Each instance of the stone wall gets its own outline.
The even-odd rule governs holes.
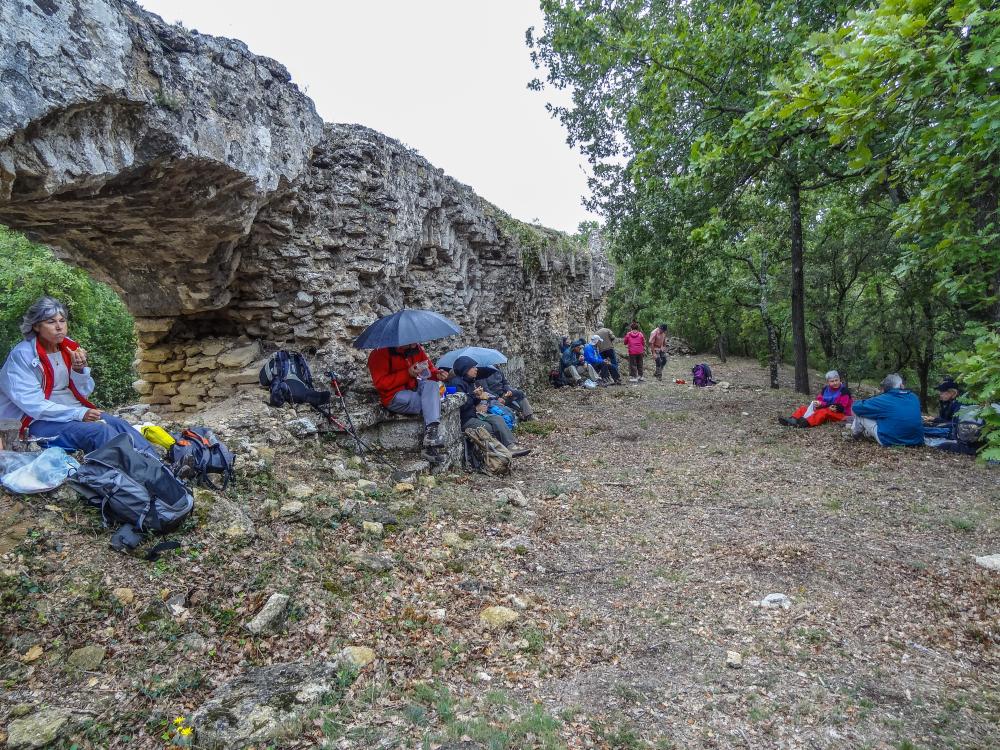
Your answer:
[[[358,125],[321,125],[312,105],[277,62],[251,55],[242,43],[175,28],[125,0],[50,0],[40,3],[0,0],[0,27],[15,30],[0,41],[0,115],[0,222],[24,230],[113,285],[136,317],[140,343],[137,391],[160,412],[184,411],[255,383],[258,362],[277,347],[298,348],[314,358],[315,370],[331,367],[357,375],[355,392],[365,393],[364,355],[349,344],[368,323],[403,306],[433,308],[458,321],[465,334],[431,346],[432,353],[472,342],[506,351],[514,377],[532,377],[550,361],[558,333],[577,333],[596,322],[614,275],[597,240],[582,245],[557,232],[517,222],[395,140]]]

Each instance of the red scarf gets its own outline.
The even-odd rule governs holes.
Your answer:
[[[36,351],[42,370],[42,387],[45,399],[50,399],[54,384],[54,371],[48,355],[40,341],[36,336]],[[65,336],[59,346],[60,351],[68,372],[73,372],[70,353],[79,348],[79,344]],[[70,391],[81,404],[89,409],[97,408],[78,391],[70,374],[68,386]],[[33,420],[30,416],[26,415],[21,419],[21,439],[26,438],[28,427]]]

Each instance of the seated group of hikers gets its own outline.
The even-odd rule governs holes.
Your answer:
[[[617,354],[614,346],[615,336],[609,328],[602,326],[587,340],[580,338],[571,341],[568,336],[562,337],[559,347],[560,359],[558,371],[553,375],[554,384],[595,387],[622,384]],[[660,324],[652,330],[647,341],[637,321],[633,321],[622,339],[628,353],[629,377],[631,383],[644,382],[644,357],[647,352],[655,357],[655,377],[660,380],[667,361],[667,324]]]
[[[960,401],[961,389],[953,379],[947,378],[937,386],[939,397],[939,412],[937,416],[925,418],[922,414],[920,401],[916,394],[906,388],[902,377],[895,373],[888,374],[881,383],[881,394],[869,399],[854,401],[852,393],[836,370],[826,373],[826,385],[813,401],[800,407],[789,417],[779,417],[778,422],[784,425],[805,428],[816,427],[827,422],[850,422],[852,437],[870,437],[882,446],[902,445],[907,446],[923,445],[926,438],[937,438],[945,441],[954,437],[956,424],[962,405]],[[940,443],[935,447],[950,448]]]
[[[463,431],[482,426],[516,457],[527,455],[531,450],[518,444],[513,432],[516,422],[533,420],[532,409],[525,392],[510,385],[502,372],[498,368],[480,366],[472,358],[465,356],[457,358],[450,369],[436,367],[419,343],[403,347],[392,347],[373,350],[367,361],[372,380],[383,406],[391,412],[410,415],[421,415],[425,425],[423,444],[426,449],[441,448],[445,444],[439,432],[442,384],[466,397],[460,408],[460,419]]]

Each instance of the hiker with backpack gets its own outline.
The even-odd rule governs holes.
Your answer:
[[[830,421],[835,422],[841,422],[852,415],[853,397],[837,370],[831,370],[825,375],[826,383],[823,389],[810,404],[801,406],[789,417],[782,417],[778,419],[779,423],[788,426],[804,428],[815,427]]]
[[[644,381],[643,372],[643,366],[644,356],[646,349],[646,340],[637,321],[633,321],[630,326],[630,330],[624,335],[623,340],[626,345],[629,358],[629,368],[630,382],[635,383]]]
[[[598,350],[601,355],[615,371],[619,371],[619,365],[616,351],[614,345],[615,337],[612,331],[602,323],[598,323],[598,329],[594,332],[601,340],[598,344]]]
[[[527,455],[531,450],[517,444],[515,437],[502,416],[494,413],[489,413],[490,394],[477,382],[481,370],[488,376],[493,368],[480,368],[471,357],[464,356],[458,358],[453,364],[452,369],[453,375],[449,382],[460,393],[465,394],[465,403],[461,405],[459,414],[463,431],[480,427],[486,428],[488,432],[508,449],[514,457]]]
[[[448,380],[447,373],[435,367],[420,344],[411,344],[401,347],[388,347],[373,350],[367,360],[368,369],[383,406],[391,412],[410,415],[422,415],[425,425],[423,445],[429,448],[439,448],[444,446],[443,438],[438,433],[441,404],[439,381]]]
[[[654,357],[655,368],[654,377],[658,380],[662,380],[662,374],[668,359],[667,350],[667,323],[662,323],[651,331],[649,338],[649,351]]]
[[[123,433],[135,449],[151,457],[157,457],[156,449],[127,422],[100,409],[87,399],[95,387],[86,351],[67,336],[68,312],[64,304],[46,295],[33,303],[24,314],[20,328],[24,340],[12,349],[0,372],[0,419],[20,419],[22,436],[37,439],[48,447],[58,447],[68,452],[79,450],[89,453],[100,448]]]

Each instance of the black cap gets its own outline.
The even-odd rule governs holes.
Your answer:
[[[947,378],[935,387],[940,392],[942,392],[954,389],[959,390],[958,384],[951,378]]]

